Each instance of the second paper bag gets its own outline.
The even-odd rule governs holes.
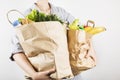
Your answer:
[[[68,33],[67,32],[68,38],[68,45],[70,56],[70,62],[73,74],[76,75],[82,72],[83,71],[87,70],[94,67],[96,64],[93,58],[93,56],[91,56],[85,57],[89,54],[95,54],[94,50],[91,44],[91,36],[87,34],[84,30],[69,30],[67,31]]]

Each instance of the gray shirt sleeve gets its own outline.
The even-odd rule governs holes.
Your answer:
[[[15,32],[13,36],[12,34],[11,41],[11,54],[10,58],[13,62],[14,61],[13,56],[13,55],[21,52],[25,53],[24,52],[19,42],[19,40]]]
[[[64,9],[60,7],[55,7],[55,6],[51,4],[51,9],[52,7],[51,12],[51,14],[56,14],[59,18],[68,23],[72,23],[74,21],[75,17],[73,16],[68,12]]]

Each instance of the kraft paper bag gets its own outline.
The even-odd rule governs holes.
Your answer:
[[[69,33],[67,33],[68,37],[68,47],[70,55],[70,63],[72,70],[73,74],[76,75],[82,72],[83,71],[87,70],[94,67],[96,64],[92,56],[86,57],[87,54],[95,54],[93,47],[91,45],[91,35],[89,35],[83,30],[70,30],[66,31]]]
[[[23,48],[26,55],[35,69],[38,71],[44,71],[50,69],[54,67],[56,68],[56,72],[49,76],[56,79],[63,78],[71,78],[73,76],[69,60],[69,55],[67,43],[67,39],[65,30],[65,26],[63,26],[60,22],[56,21],[49,21],[47,22],[35,22],[28,24],[23,25],[16,28],[17,35],[20,41],[20,43],[22,47]]]

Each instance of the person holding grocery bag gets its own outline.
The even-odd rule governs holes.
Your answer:
[[[28,80],[54,80],[50,75],[56,72],[56,68],[55,67],[57,66],[54,66],[50,68],[49,68],[46,70],[40,71],[35,68],[36,66],[33,65],[33,63],[31,63],[30,59],[27,58],[29,57],[27,56],[33,57],[33,55],[31,56],[31,53],[30,55],[26,55],[24,50],[21,44],[20,45],[20,41],[17,35],[15,34],[12,39],[12,53],[10,58],[11,60],[16,62],[23,70],[23,72],[24,70],[26,74],[27,72],[27,76],[24,77]],[[59,17],[62,21],[67,23],[68,24],[72,23],[75,19],[71,14],[63,9],[64,8],[57,7],[50,3],[49,0],[37,0],[33,5],[33,6],[29,8],[29,9],[25,11],[25,15],[29,15],[27,14],[31,13],[31,11],[35,9],[39,11],[40,12],[47,14],[45,15],[54,14]],[[71,78],[72,74],[71,74],[66,77],[65,78],[63,77],[64,80],[84,80],[81,78],[81,74],[76,75],[74,78]],[[37,59],[38,61],[39,57],[38,60],[36,56],[35,58],[32,58],[32,59],[34,63],[34,59]],[[34,57],[36,55],[35,53]],[[88,55],[90,54],[85,54]],[[93,58],[95,58],[94,56]],[[65,73],[64,71],[63,73]],[[71,73],[70,71],[69,73]],[[69,79],[70,78],[72,79]]]

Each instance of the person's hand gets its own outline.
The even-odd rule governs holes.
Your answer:
[[[55,68],[53,68],[46,71],[33,73],[35,74],[32,76],[32,78],[34,80],[52,80],[52,77],[51,79],[50,74],[54,73],[56,71]]]

